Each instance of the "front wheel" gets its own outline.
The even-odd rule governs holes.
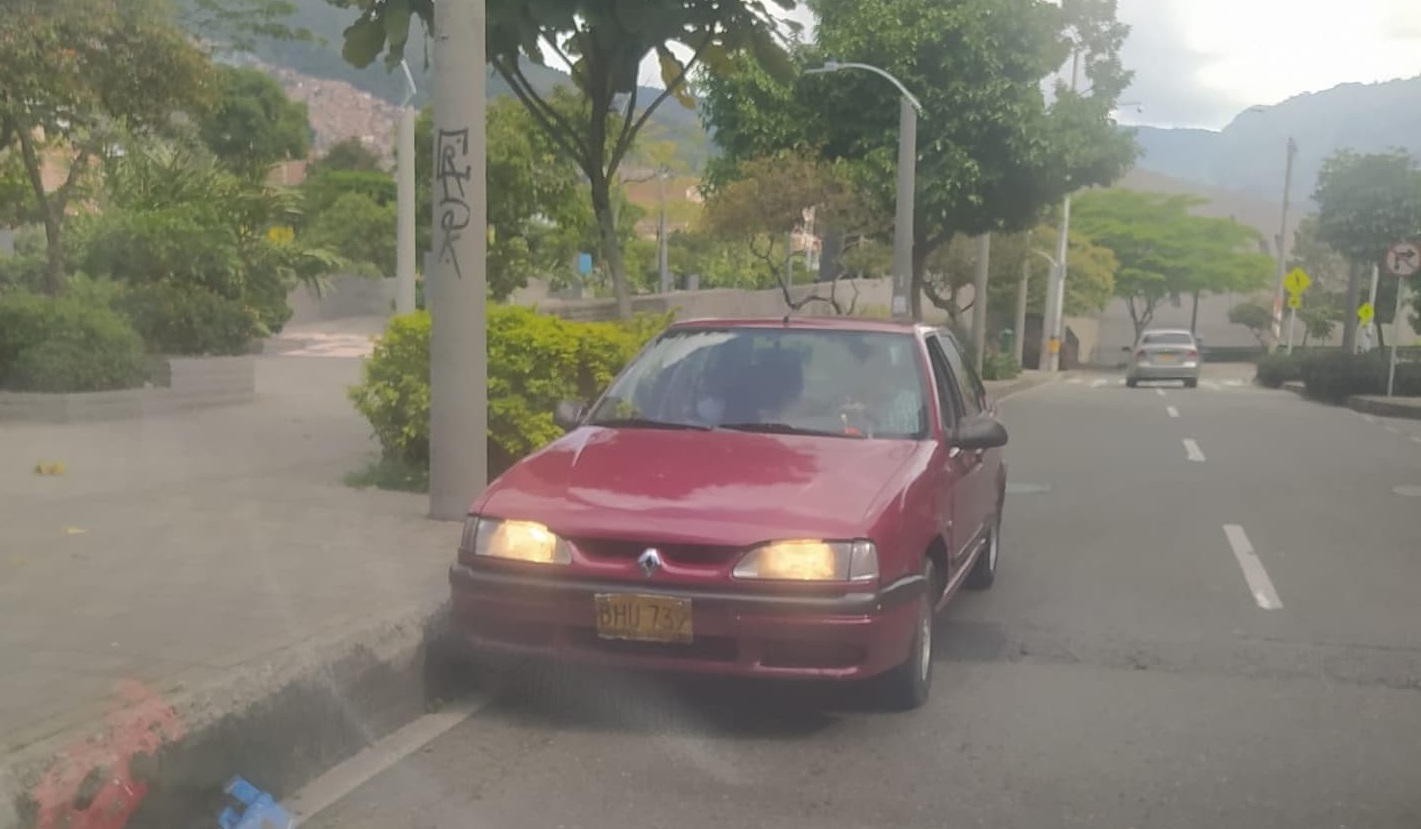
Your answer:
[[[1130,388],[1136,388],[1138,385],[1138,380],[1134,378],[1128,377],[1126,379],[1126,386]]]
[[[1186,379],[1184,382],[1184,387],[1191,389],[1197,388],[1199,382],[1197,378],[1190,379]]]
[[[908,660],[879,678],[879,694],[885,706],[891,710],[906,711],[921,707],[929,697],[932,681],[932,645],[934,614],[934,593],[935,575],[933,563],[929,560],[925,564],[923,575],[926,581],[925,588],[919,600],[915,631]]]

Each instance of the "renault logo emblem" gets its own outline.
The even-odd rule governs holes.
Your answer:
[[[659,552],[656,548],[647,548],[636,561],[644,576],[649,578],[664,566],[663,561]]]

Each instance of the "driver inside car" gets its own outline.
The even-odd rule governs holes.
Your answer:
[[[861,370],[853,373],[863,381],[850,395],[846,409],[846,426],[853,427],[854,414],[869,427],[870,436],[874,433],[904,436],[920,434],[923,422],[923,401],[913,355],[910,349],[894,347],[880,342],[857,341],[849,349],[862,363]]]

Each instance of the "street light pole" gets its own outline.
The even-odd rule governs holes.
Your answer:
[[[669,268],[667,229],[666,195],[666,189],[668,170],[664,168],[658,171],[660,209],[658,231],[658,259],[659,291],[663,294],[669,293],[671,289],[671,282]]]
[[[1270,351],[1275,351],[1281,336],[1284,283],[1286,268],[1288,220],[1290,202],[1292,177],[1297,146],[1293,138],[1288,137],[1286,147],[1285,174],[1279,234],[1277,238],[1277,256],[1273,305],[1273,317],[1271,330],[1273,335]],[[1289,338],[1291,339],[1291,322],[1289,328]]]
[[[1044,370],[1054,372],[1060,369],[1060,352],[1063,334],[1064,287],[1067,272],[1068,241],[1071,206],[1071,194],[1067,193],[1063,200],[1062,218],[1057,249],[1057,266],[1048,285],[1043,321],[1043,332],[1039,365]],[[1071,89],[1074,94],[1078,88],[1081,51],[1078,47],[1072,52]]]
[[[397,314],[407,314],[415,311],[416,299],[415,281],[416,273],[416,245],[415,112],[410,105],[418,90],[406,61],[401,61],[408,91],[401,105],[397,140],[397,244],[395,309]]]
[[[806,70],[806,74],[828,73],[848,69],[857,69],[871,72],[885,78],[900,91],[900,115],[896,204],[894,238],[892,316],[896,319],[912,319],[912,282],[915,190],[916,174],[917,119],[922,110],[921,104],[896,77],[882,69],[868,64],[850,62],[826,61],[822,67]]]
[[[430,518],[460,521],[487,483],[487,371],[486,288],[487,224],[485,99],[486,25],[484,0],[442,0],[435,4],[435,39],[434,234],[427,302],[431,312],[430,439]]]

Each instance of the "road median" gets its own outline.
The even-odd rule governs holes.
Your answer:
[[[0,829],[46,829],[82,825],[98,829],[215,825],[223,803],[222,786],[236,774],[280,798],[426,711],[425,653],[441,630],[447,610],[438,604],[415,604],[374,619],[355,628],[309,639],[263,660],[244,664],[197,687],[158,691],[133,682],[122,689],[122,700],[103,721],[93,721],[6,757],[0,767]]]
[[[1421,397],[1388,397],[1376,395],[1351,396],[1348,400],[1348,406],[1355,411],[1378,416],[1417,420],[1421,420]]]

